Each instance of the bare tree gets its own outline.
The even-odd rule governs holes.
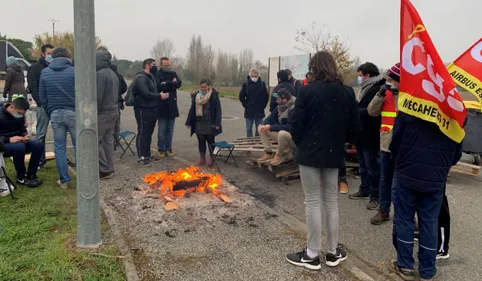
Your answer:
[[[344,77],[350,73],[354,60],[351,59],[350,50],[346,43],[342,41],[338,35],[333,35],[330,33],[325,31],[326,26],[318,28],[315,21],[310,23],[310,27],[297,30],[297,34],[295,38],[296,43],[295,49],[299,50],[306,53],[313,53],[321,51],[326,51],[331,53],[334,57],[338,65],[341,75]]]
[[[238,79],[239,75],[239,62],[238,58],[236,54],[229,54],[228,57],[229,73],[231,85],[235,85],[239,83]]]
[[[162,57],[166,57],[171,58],[175,50],[173,42],[169,39],[160,40],[158,39],[156,43],[153,47],[151,51],[151,55],[158,63]]]
[[[231,82],[229,68],[228,54],[223,52],[219,50],[217,55],[216,64],[216,76],[218,84],[229,85]]]
[[[252,50],[250,49],[246,49],[242,51],[241,52],[239,58],[239,74],[240,82],[243,81],[245,76],[248,75],[249,70],[253,67],[254,63],[254,54]]]
[[[214,61],[215,57],[215,53],[211,45],[205,45],[203,44],[201,36],[193,36],[191,39],[190,45],[188,49],[187,64],[187,69],[188,79],[192,81],[197,83],[202,78],[206,77],[210,78],[214,80],[215,76]]]
[[[261,61],[257,60],[254,63],[254,67],[258,69],[260,72],[260,76],[263,81],[268,81],[268,72],[269,74],[268,66],[262,63]]]

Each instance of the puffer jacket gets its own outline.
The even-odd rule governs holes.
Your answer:
[[[447,180],[449,169],[459,161],[462,155],[462,144],[455,142],[442,133],[436,124],[422,120],[399,111],[393,130],[392,141],[390,146],[391,156],[395,161],[395,175],[399,181],[402,187],[421,192],[435,192],[444,188]]]
[[[9,100],[12,100],[12,95],[23,95],[24,98],[27,98],[27,93],[24,85],[25,81],[25,77],[23,71],[19,65],[14,63],[8,67],[6,71],[5,83],[4,90],[4,96],[9,95]]]
[[[69,59],[65,58],[54,58],[47,68],[42,71],[40,79],[40,99],[42,106],[46,111],[49,117],[53,111],[57,109],[66,109],[75,111],[75,71]]]

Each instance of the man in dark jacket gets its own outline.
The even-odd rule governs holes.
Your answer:
[[[75,70],[71,63],[71,55],[70,51],[64,48],[55,48],[52,52],[52,60],[48,67],[43,70],[41,74],[39,86],[39,95],[43,110],[45,110],[51,121],[54,138],[54,146],[55,158],[59,176],[57,183],[61,188],[67,188],[71,178],[68,172],[68,166],[66,150],[67,144],[67,132],[69,133],[74,147],[76,146],[76,125],[75,102]]]
[[[111,54],[107,51],[96,51],[96,66],[97,95],[98,131],[99,147],[98,151],[99,155],[99,171],[100,179],[106,179],[112,177],[114,174],[114,130],[116,122],[119,116],[118,100],[119,86],[119,82],[117,76],[111,68]]]
[[[159,106],[162,96],[158,91],[154,76],[157,71],[157,66],[154,59],[147,59],[143,61],[143,71],[136,74],[133,81],[132,93],[135,99],[134,105],[134,109],[138,132],[136,139],[136,146],[138,157],[138,161],[140,164],[148,166],[154,161],[159,159],[155,157],[151,157],[151,148],[152,136],[159,114]]]
[[[25,114],[29,107],[28,101],[24,97],[19,97],[11,103],[7,103],[0,108],[0,143],[4,144],[4,156],[13,158],[15,168],[17,177],[17,183],[31,187],[37,187],[43,183],[36,176],[40,159],[40,158],[44,151],[44,144],[28,137],[25,125]],[[27,153],[31,153],[28,169],[25,168],[25,156]]]
[[[394,190],[395,221],[394,228],[396,235],[397,260],[389,265],[390,269],[406,280],[414,280],[409,278],[413,278],[414,260],[413,255],[414,219],[415,213],[417,213],[419,229],[419,269],[420,277],[424,280],[431,280],[436,274],[435,262],[438,251],[437,246],[437,225],[449,169],[460,160],[462,153],[462,145],[453,141],[441,132],[436,124],[424,121],[406,114],[399,112],[393,130],[392,141],[390,145],[391,156],[395,161]]]
[[[273,89],[273,93],[277,93],[281,89],[286,89],[291,95],[296,97],[296,91],[294,87],[290,81],[289,80],[289,75],[287,71],[286,70],[282,70],[277,73],[278,81],[279,82],[277,86]],[[271,96],[270,107],[270,112],[277,108],[278,105],[276,101],[277,99],[273,96]]]
[[[377,210],[379,205],[379,195],[380,167],[378,158],[378,154],[380,146],[380,136],[381,116],[371,117],[368,113],[368,106],[374,97],[379,92],[381,86],[385,84],[385,79],[381,76],[377,66],[372,63],[368,62],[358,66],[358,80],[360,84],[360,90],[358,96],[358,105],[361,127],[361,137],[357,143],[357,153],[360,166],[361,180],[359,191],[349,196],[352,199],[370,199],[366,209],[373,210]]]
[[[265,151],[265,155],[262,158],[258,159],[258,163],[262,163],[270,160],[270,165],[277,166],[285,162],[291,161],[296,147],[291,137],[290,130],[290,120],[296,99],[296,98],[289,93],[286,89],[280,89],[278,93],[273,93],[273,96],[277,99],[278,107],[274,110],[271,113],[263,122],[263,124],[258,127],[259,134]],[[275,140],[278,144],[278,148],[275,155],[273,155],[270,140]]]
[[[255,136],[259,136],[257,128],[261,125],[265,116],[265,109],[269,100],[269,94],[265,83],[261,80],[260,75],[260,71],[254,68],[250,70],[247,80],[243,85],[241,90],[239,94],[239,99],[245,109],[244,116],[246,120],[246,127],[247,137],[253,137],[253,125],[255,125]]]
[[[299,80],[295,79],[292,75],[292,71],[290,69],[286,69],[290,83],[292,84],[295,89],[296,95],[295,93],[295,98],[299,93],[301,89],[302,85],[302,84]]]
[[[28,88],[33,98],[37,105],[36,112],[37,123],[36,124],[36,140],[45,143],[45,138],[48,130],[49,118],[45,110],[42,106],[39,95],[39,86],[41,73],[43,69],[47,67],[52,60],[51,53],[54,47],[50,44],[46,44],[41,47],[41,55],[38,61],[30,67],[27,74]],[[46,160],[45,159],[45,152],[40,159],[39,167],[44,168]]]
[[[172,149],[172,143],[174,131],[175,118],[179,117],[179,112],[177,102],[177,89],[181,87],[182,83],[177,74],[172,68],[170,59],[164,56],[161,60],[161,69],[155,74],[155,78],[157,85],[157,91],[161,93],[161,99],[159,103],[158,130],[158,151],[161,158],[174,156]]]

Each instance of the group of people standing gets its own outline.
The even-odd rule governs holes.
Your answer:
[[[286,70],[278,72],[278,82],[269,101],[266,85],[259,78],[259,72],[252,70],[239,95],[240,101],[245,109],[247,137],[252,136],[252,126],[257,125],[256,136],[260,137],[265,153],[257,162],[269,162],[273,167],[293,159],[300,167],[300,173],[305,199],[308,234],[307,247],[302,251],[286,255],[289,263],[312,269],[322,268],[319,253],[321,249],[321,229],[322,209],[326,213],[328,241],[326,260],[327,266],[335,266],[346,259],[346,252],[338,246],[339,215],[338,208],[338,192],[347,193],[349,188],[338,189],[339,183],[345,175],[346,142],[356,145],[361,177],[361,184],[357,192],[350,194],[349,199],[368,199],[367,210],[377,210],[377,214],[370,220],[373,225],[380,225],[390,219],[390,206],[394,204],[393,244],[397,252],[397,259],[389,264],[389,269],[406,280],[414,280],[413,240],[419,240],[419,273],[422,280],[432,280],[436,275],[435,260],[449,258],[450,219],[445,191],[447,176],[451,166],[457,163],[462,155],[461,146],[444,135],[436,125],[400,112],[397,108],[400,79],[400,63],[395,64],[383,76],[375,64],[368,62],[358,66],[358,81],[360,89],[357,96],[352,88],[344,85],[332,55],[326,52],[319,52],[312,57],[309,64],[310,72],[301,87],[291,76],[291,72]],[[265,119],[264,109],[269,103],[270,115]],[[275,153],[272,149],[272,141],[279,143]]]

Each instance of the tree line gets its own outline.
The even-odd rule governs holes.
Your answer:
[[[160,62],[161,57],[169,57],[171,61],[171,66],[185,82],[196,84],[204,77],[209,78],[218,85],[229,86],[239,86],[246,80],[250,69],[254,67],[260,70],[260,75],[263,81],[268,81],[268,65],[258,60],[254,60],[254,52],[250,49],[241,50],[239,54],[224,52],[203,41],[201,35],[192,35],[185,58],[175,54],[175,44],[169,39],[157,40],[151,50],[151,57]],[[356,84],[357,68],[360,63],[360,59],[351,55],[349,47],[341,38],[326,31],[326,26],[318,27],[315,22],[311,22],[308,28],[302,28],[296,32],[294,49],[306,53],[313,53],[324,50],[332,53],[348,86]],[[70,32],[59,32],[52,37],[49,33],[37,34],[32,42],[12,38],[8,38],[23,54],[27,60],[35,59],[40,56],[40,47],[44,44],[49,43],[55,46],[62,46],[71,50],[74,55],[74,35]],[[117,58],[113,53],[113,62],[117,65],[119,73],[131,80],[142,68],[142,60],[130,60]],[[102,42],[100,38],[96,38],[97,47],[101,46]],[[0,39],[8,39],[5,35],[0,35]]]

